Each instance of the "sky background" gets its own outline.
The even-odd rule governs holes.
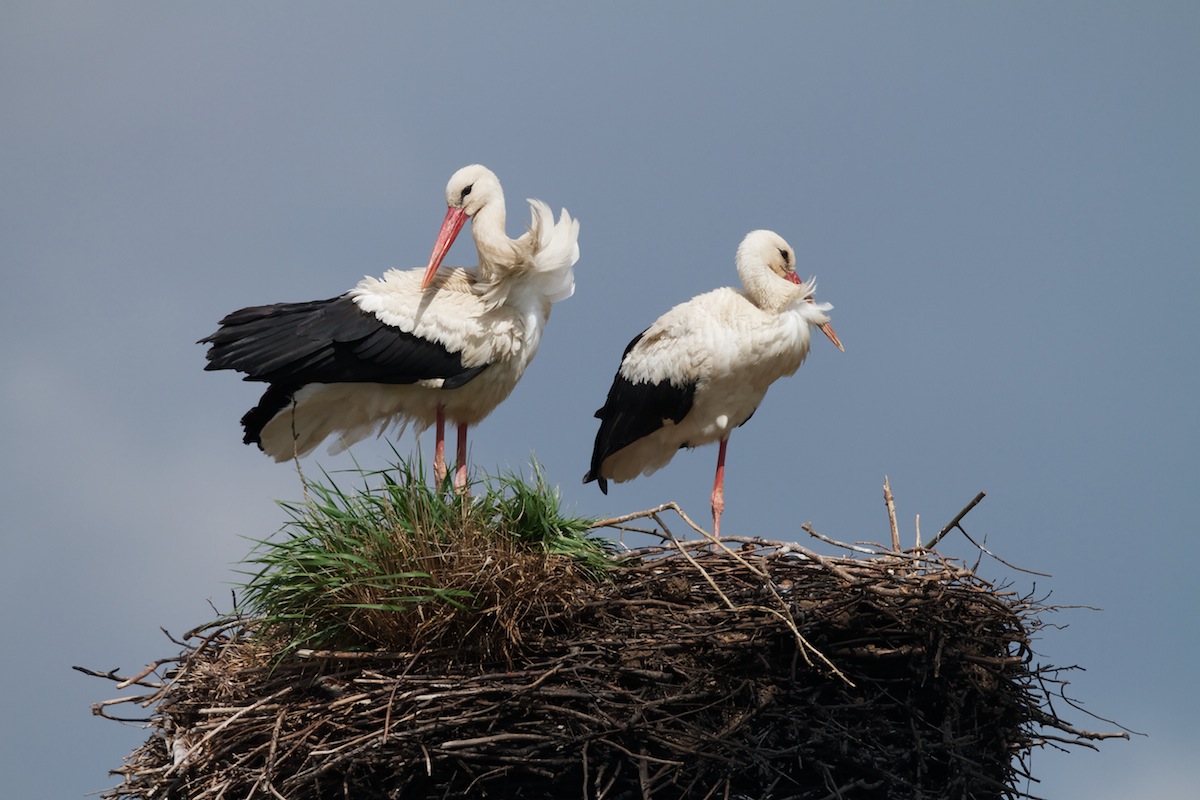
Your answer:
[[[799,374],[778,384],[729,446],[724,532],[805,541],[803,522],[844,541],[888,538],[880,484],[889,474],[906,544],[917,513],[928,537],[982,489],[989,494],[965,525],[1007,561],[1054,576],[1037,579],[985,561],[983,574],[1051,592],[1051,602],[1101,608],[1059,612],[1037,643],[1041,662],[1082,666],[1068,689],[1091,711],[1149,735],[1085,750],[1035,753],[1032,793],[1053,798],[1189,798],[1200,780],[1196,505],[1200,436],[1200,5],[1193,3],[620,3],[392,4],[68,2],[0,2],[0,387],[5,557],[0,562],[0,796],[76,798],[101,790],[146,731],[92,717],[89,705],[118,694],[111,684],[72,672],[71,665],[129,673],[178,650],[158,628],[179,634],[227,609],[239,559],[286,520],[275,501],[301,497],[296,471],[242,445],[238,420],[259,393],[232,373],[204,373],[203,338],[225,313],[246,305],[327,298],[389,268],[424,266],[445,211],[444,186],[453,170],[475,161],[493,168],[507,191],[510,236],[529,218],[523,198],[538,197],[582,220],[576,296],[556,306],[539,354],[514,393],[471,437],[471,462],[487,472],[527,469],[533,453],[579,515],[609,517],[674,500],[705,520],[716,447],[682,453],[662,472],[609,491],[582,484],[601,405],[625,343],[671,305],[736,279],[732,255],[746,231],[769,227],[788,239],[832,314],[845,354],[819,336]],[[380,468],[392,457],[387,441],[368,440],[352,449],[362,466]],[[304,463],[310,472],[350,465],[321,452]],[[446,263],[472,263],[475,250],[463,235]],[[1061,707],[1069,721],[1092,730],[1113,727]],[[954,535],[943,552],[974,560],[970,545]],[[411,433],[397,442],[401,454],[417,451]]]

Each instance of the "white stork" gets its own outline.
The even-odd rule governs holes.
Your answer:
[[[426,269],[390,270],[381,278],[366,277],[352,291],[327,300],[248,307],[226,316],[215,333],[200,341],[209,345],[207,370],[232,369],[246,374],[244,380],[269,384],[257,405],[243,416],[244,440],[279,461],[307,454],[329,436],[338,436],[330,452],[337,452],[371,434],[382,434],[394,423],[400,432],[410,422],[418,432],[436,424],[435,474],[439,483],[445,475],[444,424],[446,418],[458,424],[456,486],[466,481],[466,433],[509,395],[536,352],[552,304],[574,293],[573,265],[578,261],[578,223],[563,209],[557,224],[547,204],[529,199],[533,218],[528,231],[518,239],[507,238],[504,195],[496,175],[481,165],[472,165],[455,172],[445,189],[448,210]],[[443,267],[441,262],[468,217],[479,256],[477,268]]]
[[[815,279],[803,283],[795,272],[795,253],[785,240],[772,231],[760,230],[749,232],[737,249],[736,264],[744,289],[718,288],[672,308],[627,345],[604,406],[595,413],[601,421],[585,483],[595,480],[605,494],[608,480],[624,482],[664,467],[679,449],[719,442],[718,460],[711,500],[715,536],[719,536],[726,448],[731,431],[749,420],[774,380],[796,373],[810,349],[809,325],[818,326],[839,350],[843,348],[825,313],[833,306],[814,302]]]

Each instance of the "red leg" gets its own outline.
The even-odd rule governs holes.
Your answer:
[[[436,412],[434,476],[436,485],[440,487],[447,473],[445,461],[445,421],[444,408],[439,404]]]
[[[454,481],[455,488],[461,491],[465,490],[467,482],[467,438],[468,424],[458,424],[457,439],[457,464]]]
[[[721,515],[724,509],[723,487],[726,451],[728,439],[724,438],[720,440],[718,458],[713,491],[711,497],[711,502],[714,524],[713,536],[719,538],[720,534],[719,528]]]

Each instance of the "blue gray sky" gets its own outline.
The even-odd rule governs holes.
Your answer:
[[[0,229],[5,557],[0,565],[4,679],[0,686],[0,793],[7,797],[80,797],[112,785],[108,774],[146,733],[91,717],[89,704],[116,695],[110,685],[72,673],[71,664],[130,672],[177,650],[158,629],[179,633],[228,608],[237,561],[285,520],[275,501],[300,498],[296,472],[241,444],[238,420],[258,394],[232,374],[205,373],[200,338],[241,305],[331,297],[388,268],[424,265],[445,209],[442,189],[454,169],[477,161],[494,169],[507,191],[510,235],[522,229],[530,196],[582,219],[576,296],[556,307],[539,354],[516,391],[472,436],[472,463],[487,472],[525,469],[534,455],[579,515],[612,516],[674,500],[704,519],[716,448],[681,453],[662,473],[601,492],[581,483],[604,396],[625,343],[669,306],[735,279],[732,254],[747,230],[771,227],[794,245],[803,275],[815,274],[847,352],[819,338],[799,375],[778,384],[730,445],[723,531],[803,541],[802,523],[847,541],[888,537],[880,483],[889,474],[907,542],[917,513],[928,535],[984,489],[966,528],[1011,563],[1053,574],[1035,581],[1057,603],[1098,607],[1060,612],[1037,643],[1043,662],[1079,666],[1069,690],[1092,711],[1150,735],[1088,751],[1036,753],[1034,793],[1052,798],[1185,797],[1200,783],[1195,665],[1200,653],[1196,605],[1200,278],[1200,7],[1192,3],[612,3],[403,4],[36,2],[0,5]],[[387,442],[370,440],[352,449],[359,464],[377,469],[392,456]],[[985,560],[983,573],[1031,589],[1034,579]],[[305,462],[310,472],[351,464],[322,454]],[[475,253],[464,236],[447,263],[469,263]],[[950,538],[946,553],[974,559],[962,538]],[[1110,727],[1071,711],[1080,727]]]

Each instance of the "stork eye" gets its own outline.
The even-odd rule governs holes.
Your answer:
[[[462,191],[461,196],[462,201],[472,192],[473,185],[467,185]]]
[[[780,247],[779,252],[783,259],[785,264],[790,263],[789,256],[788,252]]]

